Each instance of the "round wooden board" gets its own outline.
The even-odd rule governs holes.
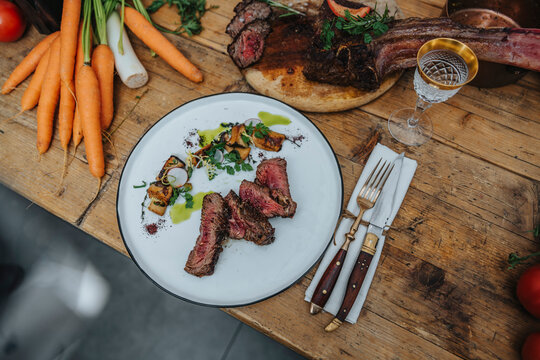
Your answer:
[[[302,73],[303,65],[296,65],[288,68],[272,69],[264,69],[248,68],[243,71],[246,80],[257,92],[280,100],[302,111],[317,112],[333,112],[351,109],[365,104],[379,97],[392,87],[399,79],[403,72],[396,72],[391,74],[384,79],[379,89],[371,92],[363,91],[353,87],[344,87],[307,80]]]
[[[333,112],[351,109],[367,103],[379,97],[392,87],[400,78],[402,71],[391,74],[384,79],[379,89],[371,92],[363,91],[353,87],[344,87],[307,80],[302,73],[306,60],[305,55],[309,50],[313,34],[308,18],[293,19],[288,17],[278,19],[272,23],[272,31],[266,40],[264,53],[259,62],[248,68],[243,70],[246,80],[253,89],[260,93],[280,100],[300,110],[312,112]],[[376,9],[383,9],[385,5],[398,18],[403,17],[395,1],[396,0],[378,0]],[[322,0],[302,0],[306,3],[310,3],[318,8],[321,4]],[[375,1],[361,0],[364,4],[375,8]]]

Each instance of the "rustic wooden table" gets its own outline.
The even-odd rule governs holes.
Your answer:
[[[374,281],[357,324],[344,326],[329,335],[322,330],[332,317],[327,314],[311,316],[303,296],[314,270],[282,294],[252,306],[223,310],[311,359],[518,359],[519,349],[527,333],[540,330],[540,324],[525,312],[515,297],[516,281],[525,266],[508,271],[506,261],[509,253],[517,251],[521,254],[537,251],[539,246],[530,231],[538,221],[540,166],[540,75],[531,72],[516,84],[489,90],[466,86],[453,98],[428,110],[434,122],[434,139],[420,147],[406,147],[393,140],[386,127],[386,119],[392,111],[415,102],[411,72],[407,72],[391,90],[375,101],[355,110],[329,114],[307,114],[328,138],[338,157],[344,177],[346,201],[363,167],[359,152],[374,129],[380,128],[383,144],[418,161],[419,166],[403,205],[389,234]],[[141,42],[132,37],[135,49],[149,72],[150,80],[144,88],[132,90],[115,80],[114,142],[119,159],[110,145],[106,145],[107,169],[102,188],[96,200],[91,202],[97,182],[89,174],[82,145],[71,164],[61,193],[56,195],[64,154],[56,137],[50,150],[38,161],[35,143],[36,132],[35,109],[0,125],[0,181],[15,191],[121,252],[127,254],[118,230],[115,209],[118,180],[128,153],[142,134],[166,113],[189,100],[208,94],[250,90],[238,70],[226,54],[226,46],[230,40],[224,32],[236,1],[209,0],[220,7],[210,11],[204,19],[205,32],[191,39],[175,36],[168,36],[204,73],[205,80],[201,85],[191,83],[158,58],[152,58]],[[31,29],[21,41],[0,45],[1,83],[41,36]],[[407,16],[439,16],[444,0],[401,1],[399,5]],[[18,112],[22,90],[0,97],[1,117],[10,117]],[[155,17],[156,22],[171,26],[177,19],[173,10],[161,10]]]

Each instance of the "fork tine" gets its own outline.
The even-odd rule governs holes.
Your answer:
[[[370,195],[373,190],[374,186],[379,183],[381,175],[386,165],[387,161],[385,160],[384,162],[379,168],[375,174],[375,176],[369,183],[367,187],[366,192],[363,197],[368,200],[371,195]]]
[[[380,158],[378,162],[368,177],[360,191],[358,197],[363,197],[363,192],[365,191],[367,187],[366,187],[370,181],[372,177],[379,165],[382,160],[382,158]]]
[[[394,167],[394,164],[391,164],[393,165],[386,170],[388,170],[385,174],[381,184],[380,187],[377,188],[377,191],[375,196],[372,202],[376,202],[382,191],[386,182]]]
[[[365,197],[366,199],[371,201],[370,199],[376,192],[376,190],[380,183],[384,175],[384,174],[390,165],[391,164],[386,161],[385,161],[377,173],[377,175],[374,180],[370,185],[369,189],[365,195],[367,195]]]

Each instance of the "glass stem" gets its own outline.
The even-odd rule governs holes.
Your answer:
[[[416,127],[418,123],[420,118],[424,112],[424,111],[428,109],[432,104],[421,99],[421,97],[417,97],[417,99],[413,115],[407,120],[407,123],[409,127]]]

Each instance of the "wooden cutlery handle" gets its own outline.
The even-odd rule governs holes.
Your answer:
[[[311,303],[323,308],[328,300],[340,274],[345,258],[347,254],[347,250],[342,249],[341,247],[327,268],[320,280],[316,288],[312,298]]]
[[[344,321],[353,305],[356,299],[363,282],[372,259],[373,255],[368,253],[362,250],[361,252],[351,274],[348,283],[347,288],[343,302],[341,307],[339,311],[336,315],[336,318],[342,322]]]

